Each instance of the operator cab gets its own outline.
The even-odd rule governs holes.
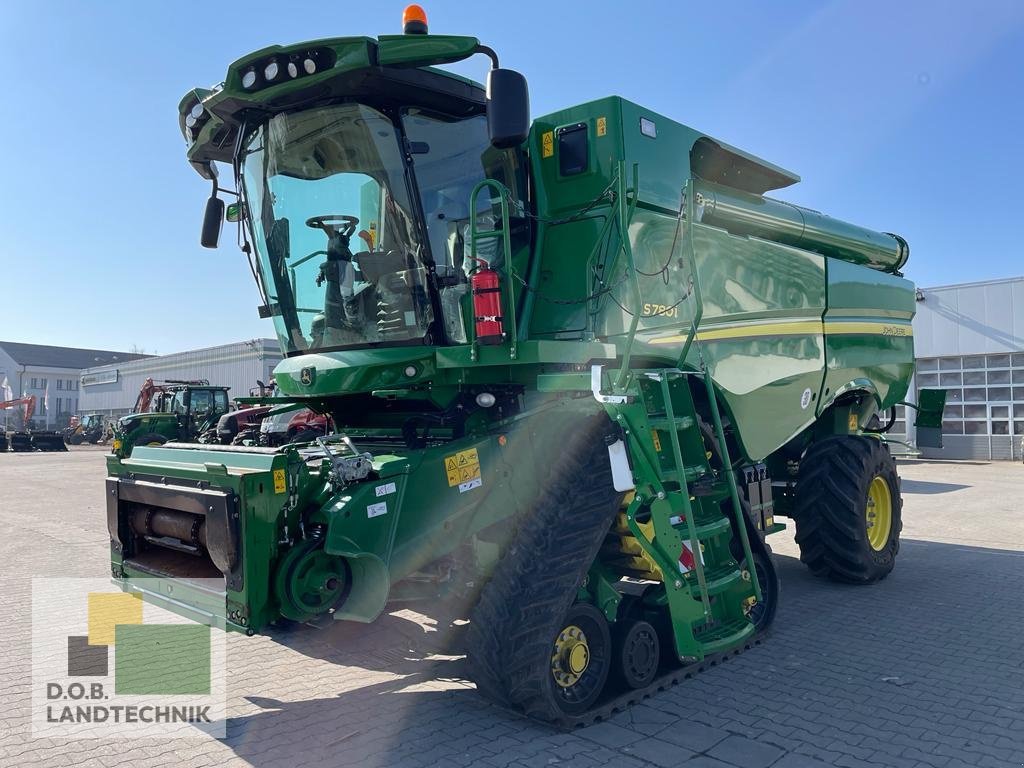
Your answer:
[[[466,337],[462,298],[468,291],[468,275],[473,271],[470,204],[472,189],[485,178],[497,179],[520,195],[525,192],[525,163],[518,149],[498,150],[490,144],[484,112],[457,117],[417,107],[378,108],[362,103],[343,103],[275,115],[251,131],[242,147],[239,174],[268,304],[287,352],[321,351],[373,345],[465,343]],[[490,199],[482,195],[477,206],[477,229],[494,230],[497,222]],[[497,240],[491,238],[478,246],[478,257],[499,268]]]

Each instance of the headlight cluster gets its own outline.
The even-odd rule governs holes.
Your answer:
[[[331,52],[325,48],[276,55],[249,66],[242,72],[241,81],[242,87],[247,90],[256,90],[285,82],[289,80],[323,71],[333,64]]]
[[[190,129],[195,127],[199,120],[203,118],[205,114],[205,110],[202,104],[197,102],[191,109],[185,119],[185,126]]]
[[[190,143],[194,142],[202,126],[209,119],[210,115],[201,102],[197,101],[185,116],[184,121],[184,125],[187,139]]]

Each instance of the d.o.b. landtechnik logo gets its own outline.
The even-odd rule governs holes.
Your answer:
[[[32,725],[34,736],[85,738],[105,738],[117,735],[179,737],[208,735],[224,736],[226,723],[225,640],[223,632],[164,611],[144,601],[139,592],[120,592],[107,581],[94,579],[60,579],[39,578],[33,580],[33,657]],[[174,592],[171,582],[155,578],[139,588],[162,595]],[[223,589],[223,585],[212,581],[208,589]]]

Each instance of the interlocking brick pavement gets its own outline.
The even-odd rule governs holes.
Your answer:
[[[892,577],[877,585],[855,589],[812,578],[800,563],[790,531],[771,539],[784,589],[772,637],[765,643],[596,726],[570,733],[558,732],[499,709],[479,698],[465,677],[450,613],[439,609],[396,610],[369,626],[339,623],[324,629],[301,628],[253,638],[231,635],[228,640],[229,721],[227,738],[176,742],[32,739],[29,726],[30,666],[30,583],[33,575],[106,576],[108,566],[103,501],[103,454],[97,450],[74,449],[68,454],[0,454],[0,569],[6,618],[0,625],[0,766],[259,766],[322,765],[411,768],[434,766],[539,767],[819,768],[823,766],[918,768],[1024,766],[1024,614],[1024,529],[1020,493],[1024,471],[1020,464],[900,462],[905,491],[904,546]]]

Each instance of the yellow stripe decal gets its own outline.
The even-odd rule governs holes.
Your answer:
[[[909,322],[892,320],[884,322],[872,321],[848,321],[826,320],[824,327],[820,320],[802,320],[785,322],[744,324],[698,331],[697,341],[733,340],[771,336],[798,336],[830,334],[835,335],[878,335],[898,337],[910,337],[914,334]],[[674,335],[652,339],[649,343],[655,345],[683,343],[686,339],[686,335]]]
[[[854,321],[826,321],[826,332],[830,334],[862,334],[901,337],[908,337],[913,336],[912,326],[909,322],[891,320],[887,321],[860,322]]]

